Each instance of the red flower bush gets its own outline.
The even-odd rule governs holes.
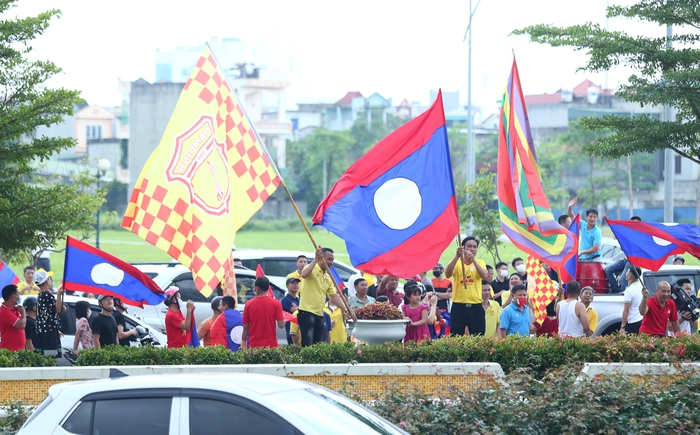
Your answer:
[[[376,302],[356,309],[355,314],[358,320],[400,320],[404,318],[403,313],[397,308],[390,304],[381,302],[377,303]]]

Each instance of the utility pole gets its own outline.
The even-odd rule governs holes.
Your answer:
[[[673,179],[675,172],[673,151],[667,147],[665,150],[664,181],[664,222],[674,222],[674,195],[674,181]],[[675,119],[673,107],[669,105],[664,107],[664,122],[673,122]],[[667,48],[672,48],[672,38],[673,32],[672,27],[670,24],[667,28]]]

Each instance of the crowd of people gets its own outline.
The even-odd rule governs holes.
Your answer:
[[[287,295],[280,301],[268,296],[269,280],[263,276],[256,278],[253,289],[256,296],[246,303],[243,314],[238,312],[236,299],[230,296],[218,296],[211,301],[212,314],[197,325],[192,301],[183,302],[178,288],[172,287],[165,292],[166,315],[165,326],[168,347],[199,345],[198,336],[203,346],[223,345],[233,351],[249,348],[278,346],[277,329],[284,329],[288,345],[308,346],[319,342],[340,343],[350,341],[354,325],[352,311],[374,303],[386,303],[399,308],[407,320],[404,342],[436,339],[445,335],[479,335],[493,337],[541,335],[571,337],[588,337],[595,333],[599,316],[591,306],[595,295],[594,288],[571,281],[558,288],[558,294],[546,307],[546,318],[535,320],[524,259],[516,258],[509,264],[501,261],[493,267],[476,257],[480,242],[473,237],[466,237],[447,266],[437,262],[432,271],[432,279],[422,273],[406,281],[401,292],[398,277],[388,275],[375,277],[364,273],[352,277],[347,286],[347,294],[338,294],[330,273],[335,258],[333,249],[319,247],[311,261],[305,255],[299,255],[296,262],[297,269],[286,277]],[[67,309],[63,304],[64,289],[60,287],[54,294],[50,273],[27,266],[24,271],[24,280],[2,289],[3,302],[0,308],[0,348],[15,350],[26,349],[56,355],[60,350],[60,314]],[[658,282],[653,298],[640,282],[641,271],[623,258],[605,267],[612,293],[624,292],[621,333],[664,336],[668,334],[691,333],[698,328],[688,313],[679,313],[671,296],[671,285],[665,281]],[[99,348],[109,345],[129,345],[137,331],[126,328],[123,314],[126,309],[120,299],[102,295],[97,298],[101,312],[92,317],[89,303],[81,301],[76,304],[76,332],[73,348],[75,355],[82,348]],[[591,260],[600,256],[601,231],[596,225],[598,214],[595,209],[587,209],[580,231],[579,247],[580,259]],[[562,226],[569,227],[574,217],[572,209],[577,202],[576,197],[569,202],[568,213],[558,219]],[[681,280],[677,283],[690,295],[693,289],[689,280]],[[557,274],[543,263],[544,268],[555,284],[559,281]],[[677,257],[673,264],[684,264],[684,258]]]

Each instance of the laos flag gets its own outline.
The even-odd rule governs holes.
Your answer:
[[[144,304],[155,305],[162,303],[165,299],[163,290],[149,277],[133,266],[107,253],[78,240],[68,236],[66,246],[63,287],[70,291],[79,291],[111,296],[120,298],[125,304],[142,307]]]
[[[399,128],[379,142],[345,172],[320,204],[313,217],[314,225],[320,225],[344,240],[352,263],[356,268],[372,274],[411,277],[434,267],[440,256],[459,233],[459,222],[441,91],[436,100],[428,110]]]
[[[7,285],[15,285],[19,284],[20,280],[19,278],[10,268],[4,261],[0,261],[0,289],[5,287]]]

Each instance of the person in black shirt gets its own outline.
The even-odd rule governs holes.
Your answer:
[[[25,337],[26,337],[25,349],[29,351],[34,351],[35,347],[41,348],[38,341],[38,335],[36,332],[36,318],[38,301],[36,297],[27,297],[22,304],[25,309],[26,315]]]
[[[57,291],[56,298],[52,293],[52,280],[46,271],[40,270],[34,274],[35,284],[39,286],[40,292],[37,298],[37,306],[36,333],[39,337],[41,344],[41,348],[35,347],[41,350],[43,354],[57,356],[61,353],[57,351],[61,346],[59,333],[61,325],[59,313],[66,313],[66,308],[63,304],[63,298],[65,291],[61,285]]]
[[[128,311],[127,310],[122,301],[118,298],[113,298],[114,304],[114,309],[112,314],[117,324],[117,336],[119,344],[123,346],[130,346],[130,342],[135,340],[138,332],[134,329],[129,329],[126,323],[123,313]]]
[[[497,302],[501,305],[503,304],[502,297],[503,292],[510,289],[508,275],[508,264],[504,262],[500,262],[496,264],[496,278],[490,283],[494,293],[493,300]]]
[[[117,338],[117,324],[112,314],[114,304],[112,296],[106,295],[101,295],[98,299],[98,303],[102,309],[100,313],[93,318],[91,325],[95,347],[95,348],[99,348],[118,343]]]

